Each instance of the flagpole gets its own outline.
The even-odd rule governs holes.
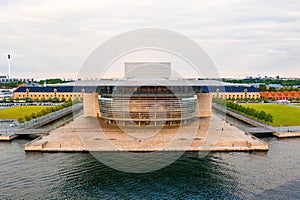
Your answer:
[[[10,59],[11,57],[9,53],[7,58],[8,60],[8,80],[10,77]]]

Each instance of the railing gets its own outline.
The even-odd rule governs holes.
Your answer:
[[[0,131],[0,135],[11,135],[15,133],[15,130],[11,129],[6,129],[8,128],[4,129],[1,129]]]

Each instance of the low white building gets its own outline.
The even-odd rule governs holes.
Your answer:
[[[0,92],[0,100],[11,98],[13,97],[13,90],[15,89],[1,89]]]

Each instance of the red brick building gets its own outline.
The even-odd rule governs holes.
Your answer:
[[[261,99],[262,98],[272,99],[274,98],[276,100],[288,100],[290,99],[297,100],[295,99],[300,98],[300,91],[285,91],[283,92],[260,92]]]

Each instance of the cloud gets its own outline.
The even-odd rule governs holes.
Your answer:
[[[104,41],[115,35],[128,30],[147,27],[165,28],[179,32],[191,38],[197,42],[204,48],[214,61],[222,76],[236,76],[242,74],[259,74],[274,75],[278,74],[286,76],[300,77],[299,69],[300,33],[299,27],[300,17],[300,2],[296,0],[283,1],[279,0],[272,1],[248,0],[231,0],[201,1],[195,0],[185,1],[177,0],[155,1],[141,0],[119,1],[110,0],[92,1],[67,0],[57,1],[0,1],[0,73],[6,73],[6,53],[12,53],[12,75],[29,76],[34,73],[35,76],[43,77],[47,75],[64,77],[75,74],[91,51]]]

